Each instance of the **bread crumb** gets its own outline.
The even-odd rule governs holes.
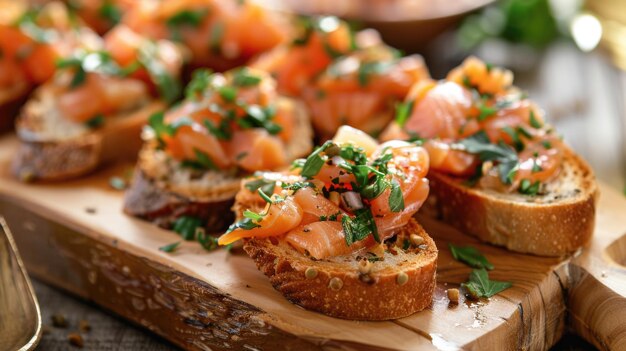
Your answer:
[[[79,323],[79,328],[81,332],[88,332],[91,330],[91,326],[87,320],[80,320]]]
[[[455,288],[451,288],[453,289],[447,289],[447,295],[450,302],[450,304],[458,304],[459,302],[459,290]]]
[[[60,314],[56,313],[58,314],[53,314],[51,317],[52,325],[57,328],[66,328],[68,327],[68,323],[64,315],[62,314]]]
[[[84,344],[84,341],[81,335],[77,333],[72,333],[68,334],[68,340],[70,344],[79,348],[83,348]]]

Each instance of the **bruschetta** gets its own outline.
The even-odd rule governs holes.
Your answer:
[[[260,173],[243,181],[234,206],[238,219],[218,241],[222,246],[244,239],[244,249],[255,261],[259,269],[268,276],[274,287],[294,304],[335,317],[362,320],[383,320],[401,318],[430,306],[435,285],[437,247],[413,217],[429,195],[429,181],[425,178],[428,171],[428,154],[424,148],[402,141],[391,141],[380,144],[363,132],[344,126],[338,132],[334,139],[326,142],[307,157],[294,163],[295,170],[278,173]]]
[[[290,36],[290,28],[281,15],[267,10],[254,2],[229,0],[171,0],[167,1],[147,0],[139,3],[131,8],[122,18],[122,22],[137,32],[155,39],[166,39],[181,43],[190,50],[192,67],[207,67],[220,72],[244,64],[253,57],[280,44]]]
[[[125,211],[129,214],[147,219],[168,228],[179,218],[184,216],[197,218],[210,234],[224,229],[232,220],[229,209],[232,204],[242,178],[258,171],[281,169],[290,165],[293,160],[308,153],[312,146],[312,135],[308,117],[301,105],[277,94],[275,82],[267,73],[243,67],[221,74],[198,70],[187,88],[186,99],[168,112],[151,117],[135,173],[135,178],[125,197]]]
[[[142,144],[140,136],[142,128],[151,114],[165,108],[166,104],[176,97],[177,76],[181,69],[182,59],[167,43],[138,39],[128,32],[123,33],[123,39],[117,39],[120,31],[112,31],[105,39],[106,45],[115,40],[115,49],[110,51],[93,51],[77,50],[69,57],[57,60],[54,77],[38,88],[23,108],[16,122],[16,131],[21,143],[14,160],[13,171],[21,180],[64,180],[89,173],[103,163],[120,159],[133,159]],[[167,90],[159,89],[163,75],[169,77]],[[132,64],[126,62],[126,58],[132,58]]]
[[[595,205],[598,189],[592,171],[585,161],[568,147],[557,133],[545,120],[543,111],[522,92],[512,85],[513,76],[510,71],[488,65],[471,56],[459,67],[450,72],[446,79],[439,82],[427,81],[416,84],[404,103],[397,112],[397,118],[382,135],[382,139],[410,139],[422,143],[430,155],[430,175],[434,205],[445,221],[489,243],[504,246],[513,251],[549,256],[559,256],[574,252],[589,241],[594,229]]]
[[[43,7],[29,9],[18,6],[12,7],[5,3],[0,18],[0,87],[0,131],[5,131],[13,127],[14,118],[30,92],[35,87],[50,79],[55,71],[55,61],[69,54],[76,48],[94,49],[101,43],[100,39],[90,30],[71,21],[67,8],[62,3],[52,2]]]

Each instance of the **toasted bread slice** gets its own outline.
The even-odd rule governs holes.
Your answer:
[[[275,238],[245,240],[244,249],[256,263],[260,271],[270,278],[270,283],[290,301],[305,308],[339,318],[359,320],[386,320],[404,317],[422,310],[431,304],[436,281],[436,269],[438,252],[434,242],[413,218],[392,240],[382,244],[384,248],[378,248],[383,256],[371,256],[365,251],[359,251],[347,256],[343,256],[322,260],[315,260],[298,252],[282,240]],[[405,249],[398,247],[413,234],[417,235],[423,239],[423,244]],[[377,257],[378,261],[374,261],[371,257]]]
[[[201,218],[207,221],[206,229],[210,232],[217,232],[226,228],[234,220],[230,210],[244,175],[226,171],[199,171],[183,167],[180,162],[169,157],[164,151],[157,149],[156,140],[147,140],[140,152],[133,182],[125,195],[124,211],[131,215],[146,219],[166,228],[170,227],[177,218],[187,215]],[[309,153],[312,147],[312,131],[306,111],[301,104],[286,98],[280,98],[278,104],[295,104],[296,120],[292,139],[286,144],[288,157],[293,160]]]
[[[448,223],[463,231],[489,243],[505,247],[513,251],[544,256],[561,256],[574,252],[589,241],[594,229],[595,205],[599,193],[593,172],[587,163],[566,146],[564,150],[563,166],[557,178],[545,184],[540,195],[532,196],[515,193],[504,193],[494,190],[475,188],[466,185],[466,180],[431,171],[429,174],[431,195],[427,206]]]
[[[16,131],[21,143],[13,161],[13,173],[22,180],[63,180],[87,174],[102,164],[120,159],[133,159],[141,146],[141,130],[151,114],[165,108],[164,103],[153,101],[138,102],[134,109],[114,116],[107,117],[107,121],[102,128],[92,130],[84,125],[71,122],[64,118],[55,107],[54,96],[47,86],[42,86],[26,104],[16,122]]]

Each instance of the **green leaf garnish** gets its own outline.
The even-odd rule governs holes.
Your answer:
[[[542,125],[536,117],[534,111],[531,110],[530,113],[530,124],[533,128],[538,129],[542,127]]]
[[[263,219],[264,216],[255,212],[249,210],[245,210],[242,215],[246,218],[248,218],[255,221],[259,221]]]
[[[404,127],[410,116],[413,109],[414,104],[414,100],[413,100],[403,103],[398,103],[396,106],[396,111],[395,120],[397,124],[401,127]]]
[[[213,28],[212,26],[210,36],[209,46],[212,52],[218,54],[221,52],[221,44],[224,36],[225,30],[225,24],[222,22],[218,22],[213,24]]]
[[[476,248],[469,246],[462,247],[449,243],[449,247],[453,258],[457,260],[465,263],[472,267],[477,268],[484,268],[490,270],[494,269],[494,266],[488,261],[486,257],[479,252]]]
[[[98,10],[98,15],[107,21],[111,24],[115,24],[119,23],[122,17],[122,13],[121,9],[117,6],[110,0],[105,0],[102,4]]]
[[[249,72],[248,68],[243,67],[236,70],[233,75],[233,85],[240,87],[249,87],[258,85],[262,81],[261,77],[255,75]]]
[[[533,196],[538,194],[540,187],[541,183],[539,181],[535,181],[534,183],[527,179],[523,179],[520,183],[520,185],[518,191],[523,194]]]
[[[158,248],[159,250],[168,253],[170,253],[176,250],[181,243],[181,241],[179,241],[166,245],[162,246]]]
[[[104,115],[100,114],[98,114],[93,117],[87,121],[85,123],[86,126],[90,128],[95,129],[100,127],[105,123],[105,119]]]
[[[276,181],[268,180],[264,178],[259,178],[254,180],[246,182],[244,187],[252,192],[256,192],[260,189],[261,190],[266,194],[272,194],[276,185]]]
[[[403,195],[401,190],[400,185],[394,178],[391,183],[391,191],[390,196],[388,201],[391,212],[399,212],[403,211],[405,207]]]
[[[229,233],[237,229],[250,230],[261,226],[256,221],[248,217],[243,218],[243,219],[236,222],[229,226],[228,231],[227,229],[226,233]]]
[[[479,159],[483,162],[490,161],[497,163],[500,179],[504,184],[510,184],[512,179],[513,172],[515,172],[519,163],[517,153],[510,147],[504,143],[492,144],[484,131],[481,131],[465,139],[459,141],[459,143],[467,152],[478,155]]]
[[[196,229],[202,227],[202,220],[198,218],[189,216],[182,216],[175,220],[172,228],[175,232],[180,234],[184,240],[195,240]]]
[[[513,283],[501,281],[490,281],[488,272],[483,268],[479,269],[473,269],[469,277],[469,281],[462,284],[472,298],[477,299],[482,297],[487,298],[491,297],[500,292],[511,287]]]
[[[353,243],[364,239],[371,234],[377,242],[380,242],[377,227],[370,209],[368,208],[355,211],[355,217],[343,216],[342,219],[342,226],[344,233],[346,243],[349,247]]]

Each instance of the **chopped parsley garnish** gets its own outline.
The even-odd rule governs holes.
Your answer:
[[[50,43],[55,37],[55,31],[51,29],[47,29],[40,27],[37,23],[37,18],[39,15],[39,11],[35,10],[29,10],[24,13],[18,20],[16,24],[20,28],[22,32],[38,43]]]
[[[393,65],[393,62],[388,62],[374,61],[372,62],[362,62],[359,66],[357,73],[358,81],[360,86],[366,86],[368,83],[372,75],[379,75],[384,73],[390,69]]]
[[[325,161],[320,154],[327,149],[333,145],[332,141],[326,141],[324,144],[308,156],[305,162],[302,167],[301,175],[306,178],[311,178],[318,174],[325,162]]]
[[[93,117],[85,122],[85,125],[90,128],[95,129],[100,127],[105,123],[105,119],[104,115],[100,114],[98,114]]]
[[[233,84],[238,87],[249,87],[258,85],[262,80],[262,78],[251,73],[249,71],[247,68],[243,67],[236,70],[233,74]]]
[[[378,234],[378,230],[372,214],[370,208],[364,208],[355,212],[355,217],[343,216],[342,219],[342,227],[344,231],[346,244],[349,246],[353,243],[364,239],[371,234],[377,242],[381,242]]]
[[[292,183],[281,183],[281,188],[288,190],[292,190],[294,194],[299,190],[307,187],[314,188],[315,188],[315,185],[311,182],[296,182]]]
[[[540,187],[541,183],[539,181],[535,181],[534,183],[527,179],[523,179],[520,183],[519,189],[518,189],[520,193],[527,195],[533,195],[531,196],[537,195],[540,189]]]
[[[501,181],[505,184],[511,184],[513,178],[519,164],[518,156],[515,150],[502,142],[493,145],[484,131],[479,131],[479,132],[465,139],[461,140],[457,143],[462,146],[464,150],[472,154],[476,154],[482,162],[490,161],[497,163],[497,167]]]
[[[180,81],[170,74],[167,70],[163,62],[158,59],[158,47],[154,42],[150,42],[139,48],[138,55],[138,61],[146,70],[155,86],[156,86],[160,96],[168,103],[172,103],[180,97],[182,91],[182,87]]]
[[[251,191],[252,192],[257,192],[260,188],[264,193],[268,194],[272,194],[276,185],[276,181],[268,180],[264,178],[259,178],[245,183],[245,188]]]
[[[190,10],[185,9],[178,12],[167,19],[166,24],[170,27],[186,26],[197,27],[201,24],[205,17],[208,13],[208,9]]]
[[[181,216],[175,221],[173,225],[172,230],[181,235],[182,238],[187,241],[194,240],[197,228],[202,228],[202,220],[198,218],[189,216]]]
[[[115,24],[119,23],[122,17],[122,13],[121,9],[117,6],[110,0],[105,0],[102,4],[98,10],[98,15],[107,21],[111,24]]]
[[[68,58],[57,60],[56,65],[57,68],[62,69],[68,68],[74,70],[74,76],[70,83],[70,88],[75,88],[81,85],[85,82],[87,76],[87,72],[93,72],[102,73],[108,75],[119,76],[123,76],[124,72],[119,66],[111,57],[109,53],[102,51],[96,51],[94,52],[77,54]]]
[[[534,111],[531,110],[530,113],[530,124],[533,128],[538,129],[542,127],[543,126],[540,121],[536,118]]]
[[[398,103],[396,106],[396,111],[395,120],[397,124],[401,127],[404,127],[410,116],[413,109],[414,104],[414,100],[413,100],[403,103]]]
[[[198,69],[193,72],[192,79],[185,89],[185,94],[187,99],[193,99],[202,96],[203,92],[210,86],[212,78],[210,70],[206,69]]]
[[[399,183],[394,179],[391,183],[391,191],[389,199],[389,207],[392,212],[399,212],[403,211],[405,207],[404,200],[401,188]]]
[[[177,241],[179,242],[176,242],[162,246],[158,248],[159,250],[168,253],[170,253],[175,251],[181,243],[181,241]]]
[[[248,212],[244,212],[244,218],[236,222],[229,226],[228,231],[227,229],[226,234],[231,232],[237,229],[250,230],[261,226],[258,223],[259,219],[254,219],[256,216],[251,215],[256,213],[249,211]],[[250,218],[250,217],[254,217],[254,218]],[[248,216],[245,215],[247,214]]]
[[[480,253],[476,248],[469,246],[462,247],[449,243],[449,247],[452,255],[454,259],[465,263],[472,267],[477,268],[484,268],[490,270],[494,269],[494,267],[483,254]]]
[[[225,24],[222,22],[218,22],[213,24],[213,28],[212,26],[210,36],[209,46],[212,52],[218,54],[221,52],[221,46],[225,31]]]
[[[507,282],[490,280],[488,272],[483,268],[478,269],[473,269],[469,277],[469,281],[462,284],[470,296],[475,299],[492,297],[498,293],[511,287],[513,283]]]
[[[544,140],[543,142],[542,140],[542,145],[543,145],[545,149],[550,149],[552,148],[552,144],[548,140]]]

